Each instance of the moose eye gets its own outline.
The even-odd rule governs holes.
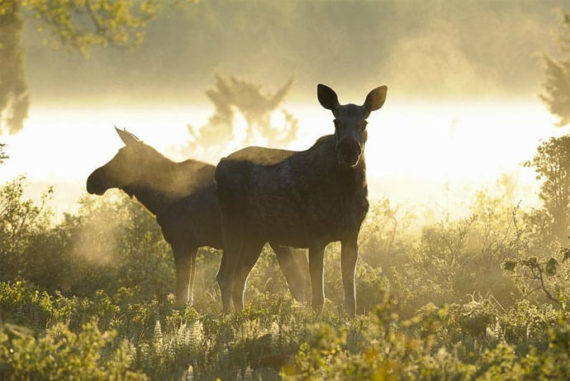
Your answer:
[[[361,129],[364,130],[365,130],[367,125],[367,121],[363,121],[361,124]]]
[[[336,129],[337,128],[339,127],[339,123],[338,120],[334,119],[333,121]]]

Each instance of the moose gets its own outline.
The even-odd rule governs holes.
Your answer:
[[[215,166],[195,160],[188,160],[177,163],[170,160],[129,132],[114,128],[125,145],[108,163],[97,169],[88,177],[86,186],[88,193],[102,195],[110,188],[119,188],[142,203],[150,213],[154,215],[161,228],[164,239],[170,244],[174,255],[175,265],[175,304],[179,307],[193,303],[193,290],[197,249],[205,245],[217,249],[222,249],[221,216],[214,181]],[[303,303],[305,299],[305,286],[308,280],[305,274],[307,265],[305,255],[295,252],[292,248],[271,244],[293,297]]]
[[[258,258],[262,247],[267,242],[294,247],[309,249],[309,267],[312,289],[312,307],[320,311],[324,302],[324,285],[323,262],[324,250],[327,244],[334,241],[341,241],[341,268],[346,310],[351,315],[356,314],[355,271],[358,254],[357,238],[368,208],[364,147],[367,139],[366,120],[371,112],[382,107],[386,99],[387,87],[383,86],[374,89],[367,96],[362,106],[352,104],[340,105],[336,93],[329,87],[319,83],[317,90],[319,103],[326,109],[332,111],[335,129],[334,134],[320,137],[312,147],[304,151],[292,151],[259,147],[248,147],[236,152],[221,160],[215,170],[215,178],[222,218],[223,242],[224,253],[217,277],[221,292],[224,312],[228,313],[231,309],[231,302],[237,310],[243,309],[245,289],[248,275]]]

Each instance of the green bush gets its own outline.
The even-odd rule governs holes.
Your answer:
[[[96,324],[88,323],[77,333],[72,332],[63,324],[57,324],[47,330],[38,338],[22,329],[9,325],[4,325],[0,331],[0,378],[7,380],[40,379],[95,380],[143,380],[147,379],[144,374],[130,370],[133,354],[133,350],[125,340],[116,341],[116,332],[112,331],[100,332]]]
[[[541,231],[544,220],[538,210],[524,212],[504,198],[494,198],[483,192],[477,195],[467,218],[414,227],[415,216],[383,200],[373,206],[362,230],[356,279],[358,316],[351,319],[344,314],[339,244],[327,246],[325,258],[325,288],[327,300],[320,315],[292,300],[273,253],[266,247],[248,279],[245,311],[223,317],[216,276],[222,253],[205,247],[198,252],[194,306],[176,310],[173,305],[174,268],[172,254],[153,218],[140,205],[117,191],[100,198],[84,196],[77,211],[55,221],[49,209],[49,191],[39,204],[23,199],[25,184],[23,177],[1,187],[0,191],[0,286],[0,379],[180,379],[191,380],[230,379],[248,380],[297,379],[332,380],[389,379],[563,379],[568,374],[569,332],[567,305],[569,270],[566,260],[570,255]]]

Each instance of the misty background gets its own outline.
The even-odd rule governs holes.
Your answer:
[[[281,2],[265,1],[207,0],[185,6],[165,8],[148,27],[144,43],[134,50],[125,52],[117,49],[95,49],[87,61],[77,52],[67,54],[49,49],[49,36],[38,32],[33,20],[26,19],[23,36],[29,85],[35,105],[60,105],[137,104],[168,105],[192,102],[207,103],[203,93],[213,84],[213,74],[232,75],[256,81],[270,88],[278,86],[292,76],[296,80],[288,100],[314,102],[316,82],[324,82],[342,88],[347,98],[361,97],[364,90],[381,82],[391,85],[391,100],[499,97],[526,98],[536,96],[542,77],[540,53],[556,50],[555,30],[561,18],[556,10],[570,3],[562,1],[349,1],[318,1],[290,0]]]
[[[110,159],[121,145],[112,126],[125,127],[172,159],[196,158],[211,162],[240,147],[239,138],[214,155],[193,151],[188,126],[205,126],[215,110],[206,93],[215,87],[216,75],[239,78],[260,85],[263,93],[274,93],[292,78],[293,82],[280,106],[299,121],[296,138],[281,146],[294,149],[306,149],[320,136],[332,132],[332,116],[317,104],[316,83],[325,83],[337,90],[341,103],[362,103],[366,92],[383,83],[389,87],[387,106],[370,120],[367,156],[372,199],[387,196],[397,202],[456,211],[482,186],[503,190],[504,174],[513,188],[513,198],[524,197],[527,207],[537,201],[527,195],[535,189],[531,170],[520,168],[520,163],[531,158],[540,139],[563,134],[565,128],[554,128],[554,120],[538,98],[544,76],[542,53],[557,54],[560,8],[570,5],[570,1],[281,1],[202,0],[192,5],[166,7],[148,26],[143,44],[133,49],[94,48],[87,60],[77,51],[51,48],[53,41],[28,12],[24,14],[22,41],[31,105],[30,114],[21,132],[3,138],[10,158],[0,170],[0,181],[26,172],[38,193],[48,185],[55,185],[56,204],[61,211],[72,207],[84,190],[84,181],[90,172]],[[233,118],[238,133],[246,128],[243,115]],[[283,115],[275,115],[277,126],[284,124]]]

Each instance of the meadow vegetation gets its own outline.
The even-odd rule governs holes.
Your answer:
[[[243,312],[223,317],[215,275],[222,255],[217,250],[201,249],[197,260],[198,275],[193,307],[175,309],[173,300],[174,270],[173,257],[154,220],[138,203],[119,192],[108,192],[104,198],[84,196],[76,212],[54,217],[50,209],[50,188],[39,203],[25,199],[26,178],[18,178],[0,187],[0,379],[131,379],[135,380],[284,379],[344,380],[349,379],[427,379],[431,380],[486,379],[565,379],[570,373],[570,323],[568,309],[569,272],[567,242],[559,237],[569,228],[559,226],[562,210],[553,210],[554,200],[547,199],[566,192],[568,184],[554,180],[538,163],[559,158],[560,151],[549,149],[563,140],[544,142],[530,165],[542,176],[544,207],[524,211],[508,195],[509,191],[490,192],[483,190],[472,199],[470,215],[456,220],[446,218],[420,227],[412,211],[394,207],[387,198],[373,204],[360,235],[360,258],[357,268],[357,317],[350,318],[343,314],[339,245],[330,245],[325,256],[325,287],[327,300],[320,315],[292,300],[273,254],[266,249],[251,274],[246,295],[248,306]]]
[[[155,220],[142,206],[118,191],[110,191],[102,198],[83,196],[76,211],[56,216],[50,206],[53,190],[48,188],[39,202],[25,198],[27,183],[23,176],[0,186],[0,380],[275,380],[538,380],[570,378],[570,316],[569,312],[570,136],[564,136],[541,143],[534,158],[523,164],[536,170],[541,206],[523,210],[506,187],[494,193],[483,189],[470,200],[470,213],[463,218],[424,222],[410,210],[394,206],[387,198],[373,203],[360,235],[360,257],[357,268],[357,317],[344,315],[339,245],[330,244],[325,255],[325,287],[327,299],[320,314],[292,300],[273,253],[265,248],[249,279],[244,311],[224,316],[215,276],[222,256],[218,250],[200,249],[193,307],[174,308],[174,260]],[[29,105],[21,41],[23,9],[31,13],[52,38],[47,42],[88,55],[92,48],[110,46],[130,49],[141,42],[148,23],[158,14],[157,2],[144,0],[135,9],[131,1],[53,1],[50,8],[41,0],[7,1],[0,4],[0,22],[6,27],[0,51],[7,59],[0,62],[0,71],[9,74],[0,88],[0,117],[6,121],[0,133],[14,133],[22,129]],[[206,94],[217,109],[200,134],[190,126],[191,147],[221,143],[232,134],[233,106],[245,115],[249,137],[258,135],[275,144],[289,142],[296,136],[297,120],[284,110],[286,133],[267,127],[271,111],[277,110],[290,86],[290,81],[275,93],[262,97],[259,86],[239,79],[218,77],[215,87]],[[316,35],[319,48],[329,45],[338,52],[346,43],[385,56],[402,57],[381,50],[396,33],[371,32],[362,26],[386,29],[371,10],[350,29],[337,27],[346,21],[348,14],[323,3],[323,9],[306,1],[304,16],[289,5],[275,17],[257,17],[281,26],[288,41],[307,40],[296,25],[319,18],[329,20]],[[562,35],[562,57],[545,56],[546,78],[542,99],[563,126],[570,120],[568,33]],[[210,15],[220,6],[236,28],[225,28],[242,40],[241,28],[258,37],[259,23],[251,23],[252,8],[205,1],[190,18],[204,35],[218,37],[218,21]],[[455,38],[470,40],[477,48],[464,50],[481,57],[481,46],[488,46],[488,38],[472,39],[480,29],[480,17],[471,17]],[[365,36],[382,36],[373,49],[343,37],[330,44],[330,36],[343,36],[352,29]],[[302,60],[312,67],[329,67],[331,54],[320,54],[318,60]],[[212,44],[208,40],[208,51],[232,49],[244,50],[243,44]],[[519,61],[521,44],[515,44],[519,74],[535,63]],[[299,57],[314,57],[314,45],[304,43]],[[93,30],[73,22],[79,17],[91,16]],[[525,75],[511,75],[514,66],[501,63],[511,77],[527,81]],[[382,11],[388,17],[426,13]],[[239,103],[235,95],[245,93],[253,103]],[[410,22],[397,22],[392,29],[408,30]],[[10,160],[0,142],[0,163]],[[563,31],[570,29],[570,17],[564,12]],[[280,50],[287,49],[298,44],[274,43]],[[173,0],[168,2],[176,7],[191,1]],[[360,70],[347,70],[349,75],[363,76]],[[511,62],[510,54],[492,54]],[[246,38],[245,48],[259,48]],[[221,125],[228,134],[217,136]],[[483,66],[478,57],[465,56]],[[211,65],[207,60],[192,65]],[[408,81],[417,87],[416,76]]]

